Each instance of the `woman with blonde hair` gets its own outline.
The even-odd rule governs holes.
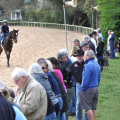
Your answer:
[[[104,47],[104,43],[99,35],[98,40],[97,53],[98,64],[101,66],[101,72],[103,68],[103,59]]]

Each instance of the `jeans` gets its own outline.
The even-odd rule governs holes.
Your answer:
[[[110,59],[114,59],[115,57],[114,48],[114,44],[112,42],[110,45],[110,53],[111,51],[110,55]]]
[[[82,88],[81,85],[82,84],[76,83],[76,100],[77,98],[76,105],[76,120],[82,120],[82,111],[80,103],[80,96]],[[85,112],[85,113],[84,117],[85,116],[84,120],[89,120],[87,114],[86,110]]]
[[[63,101],[61,97],[58,97],[59,104],[60,108],[61,111],[63,106]]]
[[[57,116],[57,119],[55,120],[66,120],[66,116],[64,111],[62,114],[63,115],[60,115],[60,111]]]
[[[67,93],[68,105],[68,109],[66,113],[66,120],[68,120],[69,108],[72,98],[73,94],[73,88],[72,87],[67,89]]]
[[[85,115],[84,120],[89,120],[88,115],[87,117],[87,112],[85,110],[84,117]]]
[[[61,119],[59,120],[66,120],[66,116],[65,111],[63,114],[62,112]]]
[[[97,57],[98,61],[99,66],[100,65],[102,71],[103,63],[103,56],[99,56],[101,57]]]
[[[73,89],[73,93],[72,100],[70,106],[70,113],[76,113],[76,82],[74,77],[72,75],[72,81]]]
[[[80,104],[80,100],[81,88],[81,84],[77,83],[76,84],[76,100],[77,98],[76,105],[76,120],[82,120],[82,110]]]
[[[72,113],[76,113],[76,86],[74,86],[73,89],[73,94],[70,106],[70,112]]]
[[[5,36],[2,32],[0,37],[1,43],[5,38]]]
[[[61,111],[63,106],[63,101],[61,97],[58,97],[59,104],[60,108]],[[59,111],[57,115],[57,120],[61,120],[60,111]]]
[[[49,115],[45,117],[45,120],[56,120],[56,113],[54,112]]]

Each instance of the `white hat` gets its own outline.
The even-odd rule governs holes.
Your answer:
[[[3,23],[8,23],[8,21],[7,20],[3,20]]]
[[[6,87],[6,83],[1,81],[0,82],[0,89],[2,90]]]
[[[111,32],[111,34],[114,34],[114,32]]]

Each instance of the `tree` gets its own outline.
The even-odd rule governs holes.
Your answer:
[[[100,23],[99,23],[102,30],[102,32],[105,38],[107,38],[108,34],[107,36],[107,31],[110,30],[114,31],[116,37],[116,41],[120,35],[120,26],[119,28],[120,24],[120,0],[98,0],[97,3],[99,4],[100,8]]]
[[[77,6],[78,7],[74,8],[70,6],[66,6],[66,23],[68,24],[81,25],[85,26],[89,26],[89,23],[87,15],[84,11],[83,8],[85,1],[86,0],[80,0],[79,2],[78,0]],[[62,23],[64,23],[64,19],[63,6],[63,0],[46,0],[52,3],[52,10],[53,10],[51,14],[53,15],[50,15],[55,17],[57,22]],[[65,1],[69,1],[71,0],[67,0]]]

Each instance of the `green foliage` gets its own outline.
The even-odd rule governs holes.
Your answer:
[[[28,21],[39,21],[44,22],[59,23],[64,24],[64,17],[63,4],[63,0],[47,0],[47,4],[43,5],[43,7],[41,8],[35,8],[37,9],[29,8],[28,11],[27,9],[23,18],[23,20]],[[87,15],[87,12],[84,11],[84,7],[85,1],[78,0],[77,5],[77,6],[78,7],[74,8],[70,6],[66,6],[66,23],[69,24],[84,26],[90,26],[90,21]],[[69,1],[71,0],[67,0]]]
[[[114,31],[115,33],[115,37],[117,41],[118,39],[118,38],[120,35],[120,26],[119,28],[120,24],[120,6],[119,8],[120,4],[120,0],[97,0],[98,5],[99,3],[100,9],[100,26],[102,30],[103,35],[106,39],[107,41],[107,35],[108,37],[107,31],[110,30]]]
[[[37,9],[30,9],[25,12],[24,20],[31,21],[39,21],[39,20],[42,15],[42,13]]]

